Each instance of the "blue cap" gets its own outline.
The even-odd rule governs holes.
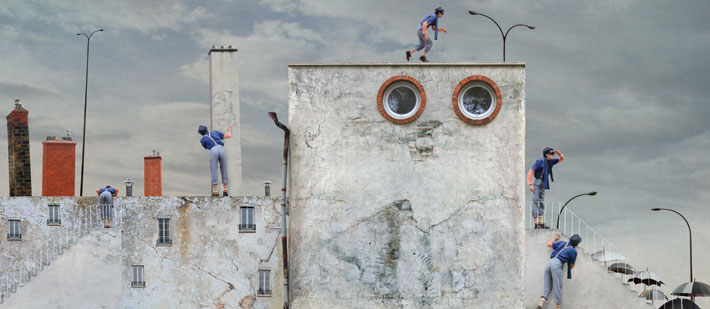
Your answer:
[[[546,147],[545,149],[544,147],[543,154],[543,155],[547,154],[549,152],[554,150],[554,149],[550,147]]]
[[[444,9],[442,7],[438,7],[435,9],[435,13],[444,12]]]
[[[574,234],[570,239],[569,241],[570,245],[571,245],[576,248],[577,247],[580,242],[581,244],[582,238],[578,234]]]
[[[198,129],[198,133],[202,135],[207,134],[208,132],[208,128],[206,126],[202,125],[200,125]]]

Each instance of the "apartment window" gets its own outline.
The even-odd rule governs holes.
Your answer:
[[[272,292],[271,293],[270,282],[270,270],[259,270],[259,287],[257,293],[257,295],[264,296],[271,296]]]
[[[144,274],[144,266],[142,265],[132,265],[132,276],[131,287],[145,287]]]
[[[172,245],[172,241],[170,237],[170,218],[158,218],[158,238],[156,242],[157,245]]]
[[[9,232],[7,235],[7,239],[10,240],[21,240],[20,224],[20,220],[19,220],[12,219],[8,220],[9,226]]]
[[[239,230],[246,232],[256,232],[256,226],[254,222],[254,207],[240,207],[241,214],[240,219]]]
[[[59,205],[57,204],[50,204],[49,206],[48,204],[49,215],[47,220],[47,224],[50,225],[61,225],[61,220],[59,214]]]

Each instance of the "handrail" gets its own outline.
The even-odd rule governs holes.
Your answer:
[[[583,242],[578,246],[583,249],[583,254],[591,256],[595,251],[604,250],[614,252],[621,254],[620,249],[601,233],[591,226],[568,208],[565,208],[561,215],[559,213],[563,203],[555,201],[546,201],[543,221],[551,226],[553,222],[557,222],[557,217],[560,216],[560,227],[559,232],[563,235],[571,236],[576,233],[583,237]],[[530,215],[530,210],[533,203],[527,200],[525,210],[525,225],[526,229],[533,229],[534,225],[533,219]],[[617,278],[622,280],[624,284],[627,284],[624,278],[626,275],[619,274]],[[666,290],[660,287],[655,288],[661,290],[667,295],[669,295]],[[630,289],[636,291],[636,285],[630,285]],[[623,263],[629,263],[629,259],[625,257]],[[636,267],[637,270],[648,268]],[[600,247],[596,245],[600,242]],[[605,270],[607,265],[604,263]]]
[[[73,221],[64,220],[67,225],[56,225],[51,227],[58,230],[47,234],[43,244],[28,254],[13,257],[8,267],[4,269],[5,273],[4,276],[0,276],[0,304],[4,303],[4,299],[8,297],[11,293],[17,292],[17,288],[23,286],[30,281],[31,276],[36,276],[42,269],[64,253],[64,249],[68,249],[71,245],[75,245],[79,239],[86,235],[93,229],[103,229],[101,221],[99,204],[88,204]],[[114,200],[114,219],[112,223],[112,228],[120,228],[123,224],[123,213],[125,209],[122,204]],[[26,238],[20,241],[28,241]],[[21,237],[21,233],[17,235]]]

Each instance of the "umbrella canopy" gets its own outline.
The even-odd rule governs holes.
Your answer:
[[[710,285],[702,282],[692,281],[694,282],[687,282],[682,284],[673,290],[672,295],[680,296],[693,297],[691,296],[699,297],[697,296],[704,297],[710,296]]]
[[[602,250],[603,251],[598,251],[592,254],[592,258],[599,261],[603,262],[621,260],[625,260],[626,258],[619,253],[615,252]]]
[[[635,270],[634,269],[630,264],[624,263],[615,263],[607,267],[609,271],[629,275],[634,274]]]
[[[700,309],[700,307],[695,304],[691,301],[687,299],[684,299],[676,298],[662,305],[659,309]]]
[[[644,298],[647,300],[666,300],[668,299],[663,292],[660,291],[655,289],[650,289],[642,292],[639,296],[639,297]]]
[[[626,281],[628,282],[632,282],[636,284],[643,283],[646,285],[656,285],[660,286],[664,284],[660,278],[655,274],[651,272],[647,271],[642,271],[640,272],[634,273],[632,277]]]

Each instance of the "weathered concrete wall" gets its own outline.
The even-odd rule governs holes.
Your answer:
[[[83,308],[89,309],[98,308],[121,308],[121,291],[123,284],[120,280],[121,276],[121,244],[120,231],[116,229],[94,229],[87,235],[79,240],[77,244],[66,250],[64,254],[60,256],[30,281],[26,283],[0,305],[0,308]]]
[[[97,198],[90,197],[79,199],[68,197],[1,197],[0,205],[0,273],[4,274],[16,272],[20,273],[25,272],[29,269],[40,269],[47,260],[55,258],[60,245],[72,242],[81,237],[81,230],[86,228],[88,213],[87,205],[95,205]],[[22,241],[10,241],[7,236],[9,229],[8,222],[11,218],[20,220]],[[61,225],[48,225],[47,220],[49,216],[48,204],[60,204]]]
[[[638,297],[637,292],[630,290],[629,285],[624,285],[618,274],[608,272],[601,263],[592,260],[581,247],[578,251],[578,256],[572,279],[566,279],[566,273],[563,280],[562,299],[562,308],[653,308],[652,304],[647,304],[644,300]],[[555,231],[551,230],[526,230],[525,290],[526,302],[524,308],[536,308],[544,288],[543,274],[552,250],[545,245],[552,238]],[[555,308],[554,291],[550,296],[550,301],[546,302],[545,308]],[[664,302],[656,302],[656,307],[660,305]]]
[[[523,64],[466,64],[414,65],[388,64],[310,65],[289,66],[290,98],[289,126],[291,130],[290,205],[290,283],[293,308],[399,307],[462,308],[522,308],[523,304],[524,235],[522,213],[524,190],[524,102],[525,71]],[[493,80],[502,91],[502,108],[493,122],[478,126],[466,124],[455,115],[452,106],[452,94],[458,82],[472,75],[483,75]],[[405,125],[395,125],[379,114],[376,103],[378,90],[385,81],[394,75],[408,75],[418,80],[426,91],[427,107],[417,120]]]
[[[238,308],[240,303],[254,301],[252,308],[283,308],[282,273],[280,251],[280,229],[279,200],[274,198],[243,198],[167,197],[129,202],[123,228],[123,275],[122,282],[126,283],[123,290],[123,308],[183,308],[214,307],[218,304],[223,304],[228,308]],[[240,233],[238,225],[240,221],[239,206],[253,206],[257,233]],[[271,273],[271,285],[273,292],[272,297],[257,297],[258,269],[269,269]],[[169,217],[172,246],[155,246],[158,235],[157,217]],[[144,265],[145,288],[130,288],[131,268],[135,264]]]
[[[224,304],[226,308],[283,308],[283,288],[280,238],[280,199],[268,197],[232,197],[228,198],[188,197],[140,197],[118,198],[114,200],[116,213],[113,230],[99,228],[100,223],[95,197],[19,197],[0,199],[0,274],[0,285],[6,284],[5,274],[27,274],[27,270],[39,265],[40,257],[48,255],[53,259],[58,256],[54,246],[80,237],[80,244],[87,241],[82,235],[90,231],[94,241],[106,240],[106,247],[99,251],[72,247],[64,250],[75,257],[68,262],[64,256],[38,272],[26,286],[30,290],[53,285],[58,292],[33,301],[36,294],[20,293],[25,287],[18,288],[18,292],[10,296],[15,304],[27,303],[40,305],[52,300],[51,305],[77,303],[71,299],[82,293],[106,297],[86,297],[82,306],[88,308],[181,308],[214,307],[218,304]],[[255,232],[239,233],[240,206],[254,207]],[[157,217],[169,217],[172,246],[156,246],[158,232]],[[259,269],[270,270],[271,296],[257,296]],[[131,265],[144,265],[146,288],[131,288]],[[8,218],[22,220],[22,241],[7,241]],[[60,204],[61,226],[47,226],[48,207],[51,202]],[[95,276],[99,263],[105,263],[101,276]],[[105,284],[96,281],[98,277],[109,282]],[[91,241],[83,247],[91,248]]]

